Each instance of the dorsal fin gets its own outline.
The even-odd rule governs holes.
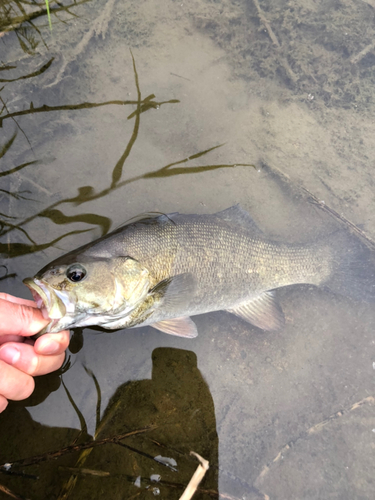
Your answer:
[[[231,225],[237,225],[242,229],[246,229],[259,234],[262,234],[262,232],[258,227],[248,212],[241,208],[242,207],[238,204],[215,214],[215,216],[227,222]]]
[[[160,212],[145,212],[134,217],[122,223],[116,227],[115,231],[126,226],[138,224],[142,224],[149,225],[170,223],[175,224],[172,218],[173,216],[178,214],[178,212],[167,214]]]

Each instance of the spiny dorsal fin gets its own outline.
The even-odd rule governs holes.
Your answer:
[[[251,323],[259,328],[269,331],[279,331],[285,324],[285,319],[284,314],[280,306],[275,299],[274,292],[265,292],[257,297],[242,303],[235,307],[227,310],[230,312],[240,317],[244,320]]]
[[[160,225],[171,223],[169,224],[175,224],[172,217],[179,214],[176,212],[168,214],[165,214],[161,212],[145,212],[134,217],[122,223],[114,229],[116,230],[122,229],[126,226],[134,225],[138,224],[151,225],[159,224]]]
[[[197,329],[195,324],[190,317],[182,317],[162,321],[152,324],[151,326],[165,333],[182,337],[187,338],[195,338],[198,334]]]
[[[238,204],[219,212],[214,215],[219,218],[227,222],[232,225],[236,225],[242,228],[242,229],[246,229],[259,234],[262,234],[262,232],[258,227],[248,212],[241,208],[242,207]]]

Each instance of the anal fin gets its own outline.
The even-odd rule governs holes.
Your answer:
[[[280,306],[275,299],[274,292],[265,292],[260,295],[252,299],[242,303],[233,308],[227,310],[227,311],[236,315],[261,329],[268,331],[277,331],[283,328],[285,324],[285,316]]]
[[[187,338],[194,338],[198,335],[197,328],[195,324],[190,317],[178,317],[180,318],[175,318],[157,322],[149,325],[165,333],[182,337]]]

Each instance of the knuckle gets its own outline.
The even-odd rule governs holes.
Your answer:
[[[20,320],[22,325],[29,325],[33,319],[33,315],[34,311],[30,308],[26,306],[22,305],[22,306],[18,308],[18,312]]]

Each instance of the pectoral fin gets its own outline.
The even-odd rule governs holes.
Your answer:
[[[163,306],[163,310],[165,313],[172,314],[176,313],[181,315],[181,309],[184,309],[192,299],[196,286],[195,280],[192,274],[188,273],[184,273],[163,280],[156,285],[149,293],[151,295],[160,296]]]
[[[182,337],[189,338],[195,338],[198,334],[196,326],[194,322],[188,317],[182,317],[162,321],[152,324],[151,326],[165,333]]]
[[[235,314],[244,320],[251,323],[261,329],[269,331],[277,331],[284,327],[285,321],[284,314],[280,306],[275,299],[273,292],[264,292],[264,293],[253,299],[242,303],[235,307],[227,310],[229,312]]]

